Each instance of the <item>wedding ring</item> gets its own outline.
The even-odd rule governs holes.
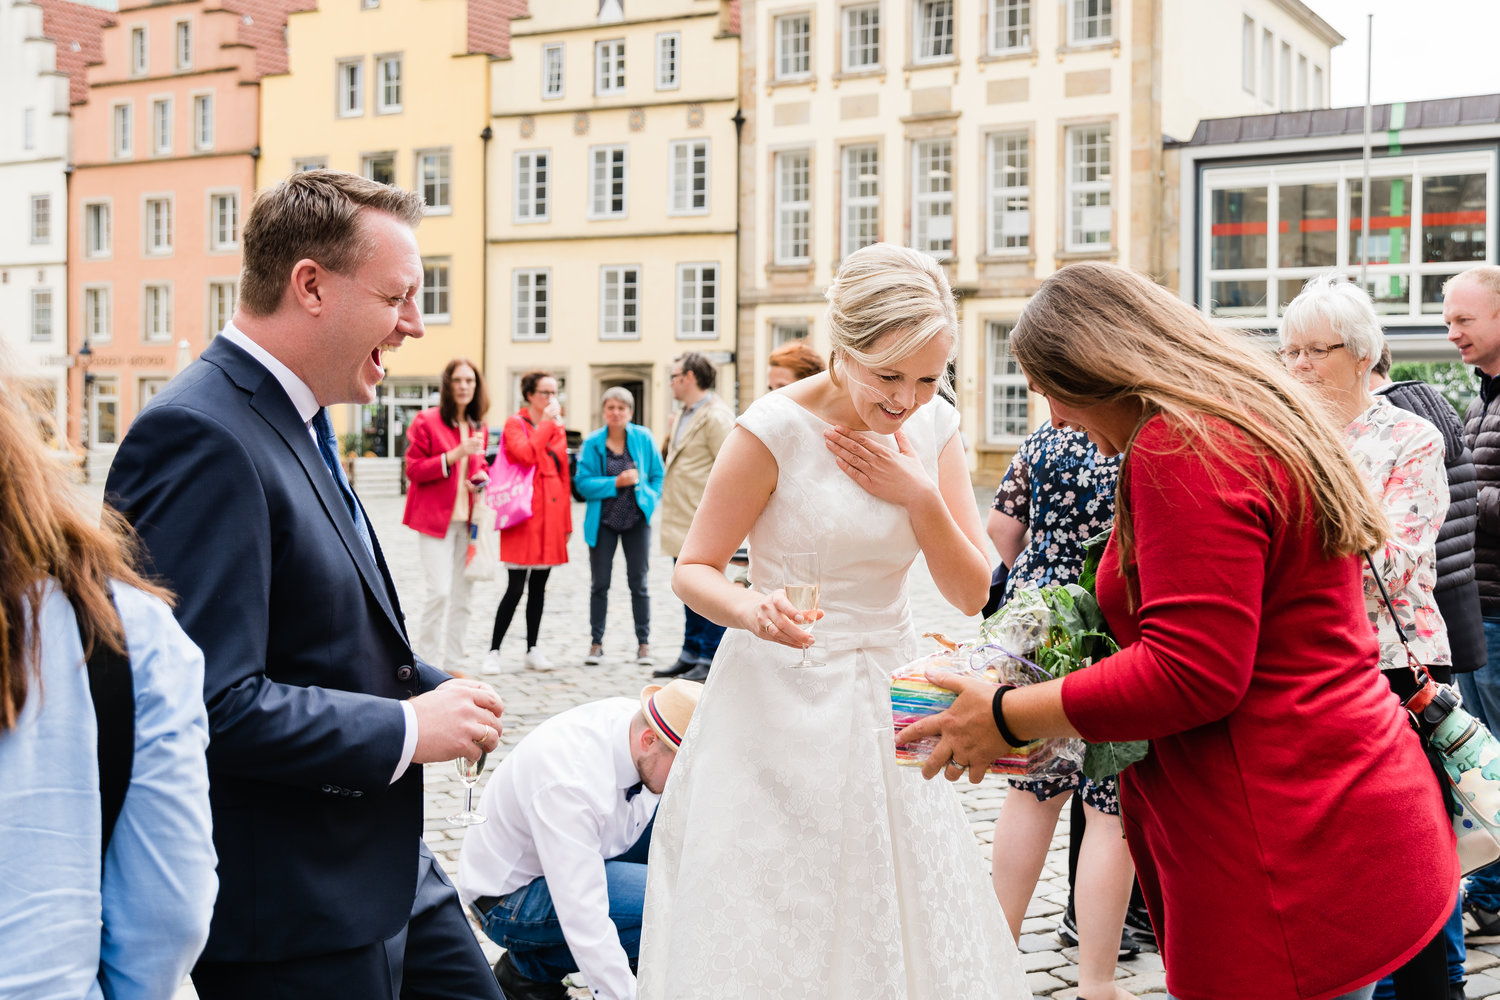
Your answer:
[[[955,767],[961,770],[967,770],[968,766],[957,762],[956,759],[950,758],[947,767]]]
[[[763,624],[763,631],[769,632],[773,630],[774,626],[773,621],[768,619]]]
[[[474,742],[482,748],[488,741],[493,730],[491,727],[485,727],[483,735],[475,740]]]

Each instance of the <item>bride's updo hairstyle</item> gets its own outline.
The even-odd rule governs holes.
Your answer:
[[[864,246],[844,259],[828,291],[831,350],[830,377],[837,386],[842,362],[848,359],[870,368],[885,367],[906,358],[925,347],[934,337],[946,334],[950,339],[948,360],[956,355],[958,324],[956,303],[941,265],[927,253],[885,242]],[[879,343],[886,334],[895,334],[883,343]]]
[[[1227,448],[1223,424],[1231,425],[1267,468],[1273,459],[1287,470],[1296,493],[1311,497],[1325,552],[1330,556],[1354,554],[1381,545],[1389,532],[1386,520],[1355,469],[1340,434],[1315,397],[1251,338],[1219,327],[1200,312],[1135,271],[1112,264],[1079,261],[1050,275],[1023,309],[1010,338],[1012,350],[1034,391],[1075,407],[1120,400],[1140,400],[1144,422],[1159,413],[1184,437],[1184,447],[1204,451],[1226,461],[1238,461],[1244,452]],[[1121,567],[1125,567],[1134,541],[1128,506],[1131,446],[1127,446],[1117,489],[1116,541],[1121,545]],[[1261,482],[1271,503],[1282,506],[1288,498],[1269,494],[1275,480],[1263,475]]]

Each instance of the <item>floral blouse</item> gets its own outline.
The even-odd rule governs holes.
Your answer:
[[[1371,556],[1386,585],[1413,653],[1420,663],[1443,665],[1452,663],[1446,629],[1433,597],[1436,574],[1435,543],[1449,504],[1442,435],[1427,421],[1395,406],[1383,396],[1377,396],[1373,405],[1348,425],[1344,434],[1354,462],[1391,523],[1395,535]],[[1408,664],[1398,632],[1367,564],[1362,568],[1368,615],[1379,636],[1382,669],[1402,668]]]
[[[1084,541],[1113,525],[1115,489],[1120,458],[1102,456],[1083,433],[1044,425],[1032,433],[1020,448],[997,491],[993,509],[1016,519],[1030,529],[1030,540],[1011,568],[1003,596],[1007,602],[1021,585],[1077,582],[1085,560]]]

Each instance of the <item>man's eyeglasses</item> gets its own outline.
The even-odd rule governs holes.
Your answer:
[[[670,380],[674,381],[682,377],[684,373],[679,371],[670,373]]]
[[[1345,347],[1344,343],[1337,343],[1322,347],[1313,347],[1285,349],[1279,349],[1275,354],[1281,362],[1288,365],[1295,364],[1301,356],[1305,356],[1311,361],[1315,362],[1323,360],[1334,350]]]

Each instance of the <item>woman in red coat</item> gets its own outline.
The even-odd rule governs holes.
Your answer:
[[[1220,329],[1170,293],[1122,267],[1091,263],[1066,266],[1045,281],[1012,332],[1012,348],[1033,389],[1047,397],[1054,424],[1084,430],[1104,454],[1122,454],[1115,527],[1097,576],[1098,601],[1122,650],[1061,680],[1019,688],[932,676],[960,694],[950,710],[897,734],[902,741],[942,732],[923,774],[982,779],[984,764],[1010,744],[1044,736],[1081,735],[1092,741],[1150,740],[1150,754],[1120,774],[1121,817],[1164,960],[1169,992],[1182,1000],[1312,1000],[1370,996],[1375,982],[1410,959],[1441,931],[1457,891],[1458,869],[1451,824],[1404,709],[1378,674],[1379,646],[1365,613],[1359,554],[1384,542],[1389,527],[1315,398],[1248,338]]]
[[[403,524],[418,532],[417,553],[428,591],[419,613],[415,638],[415,650],[432,664],[451,670],[459,666],[463,656],[463,638],[470,616],[470,584],[464,574],[470,524],[483,508],[475,505],[488,477],[483,455],[488,433],[482,418],[489,406],[480,371],[466,358],[451,360],[441,375],[439,405],[420,412],[408,428],[405,462],[408,487]]]
[[[502,446],[511,463],[534,467],[532,517],[501,531],[498,554],[508,571],[507,589],[497,609],[489,652],[482,667],[486,673],[498,672],[500,664],[499,648],[525,590],[527,595],[525,667],[538,670],[551,669],[552,664],[537,646],[547,580],[551,567],[568,562],[566,546],[572,531],[568,458],[556,378],[544,371],[531,371],[521,378],[521,391],[527,405],[505,421]]]

